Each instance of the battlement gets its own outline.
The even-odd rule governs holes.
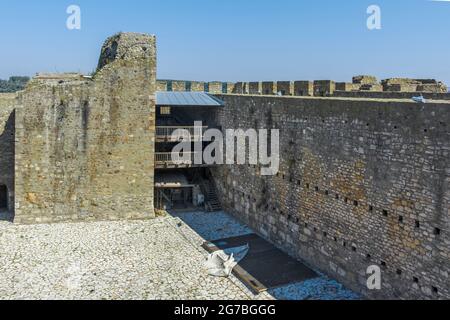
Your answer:
[[[397,78],[385,79],[379,82],[375,76],[362,75],[352,77],[352,82],[336,82],[332,80],[319,80],[311,81],[307,80],[289,81],[270,81],[238,82],[234,83],[217,81],[211,82],[168,80],[157,80],[157,91],[193,91],[208,92],[214,94],[231,94],[266,95],[291,96],[313,96],[328,97],[332,96],[343,97],[354,97],[386,99],[394,98],[410,98],[414,96],[421,95],[427,96],[437,100],[448,100],[450,96],[448,92],[448,88],[444,83],[434,79],[419,79]]]

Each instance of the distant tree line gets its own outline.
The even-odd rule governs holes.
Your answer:
[[[1,80],[0,78],[0,93],[7,93],[16,92],[24,89],[26,85],[29,81],[30,79],[29,77],[19,76],[13,76],[8,79],[10,80]]]

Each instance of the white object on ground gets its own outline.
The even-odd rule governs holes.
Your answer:
[[[425,98],[422,96],[418,96],[416,97],[412,97],[412,100],[418,103],[425,103],[427,102]]]
[[[219,277],[230,277],[231,273],[234,268],[247,254],[249,250],[249,244],[244,246],[217,251],[209,255],[206,262],[205,261],[205,266],[209,275]]]

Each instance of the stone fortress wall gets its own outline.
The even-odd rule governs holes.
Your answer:
[[[97,71],[93,77],[87,77],[77,74],[41,74],[34,78],[23,91],[19,92],[14,109],[15,119],[8,128],[15,131],[15,196],[14,221],[18,223],[24,223],[114,219],[126,219],[154,217],[153,200],[154,172],[155,107],[156,75],[156,46],[154,37],[142,34],[122,33],[108,39],[103,46]],[[10,151],[1,156],[1,160],[8,162],[8,168],[0,167],[0,177],[10,185],[10,174],[14,174]],[[2,110],[11,111],[11,107],[1,108],[1,120],[8,117]],[[2,136],[0,144],[3,148]]]
[[[435,103],[420,104],[413,101],[300,97],[280,97],[237,95],[217,95],[225,101],[225,107],[218,113],[218,122],[224,128],[245,130],[251,128],[280,129],[280,171],[277,176],[260,176],[260,167],[248,165],[220,166],[212,169],[219,194],[225,208],[283,249],[368,297],[377,298],[450,298],[450,162],[450,141],[449,137],[450,101]],[[382,267],[382,291],[367,291],[367,268],[373,264]]]
[[[23,223],[144,218],[153,217],[155,126],[155,91],[207,91],[224,100],[226,105],[217,112],[215,121],[224,129],[272,128],[281,130],[281,168],[278,176],[262,177],[258,166],[222,166],[211,169],[224,207],[285,250],[369,297],[394,298],[450,298],[450,241],[449,140],[450,98],[438,81],[398,79],[377,83],[373,77],[354,77],[352,84],[341,84],[330,81],[239,82],[235,83],[156,80],[156,50],[154,37],[140,34],[122,33],[108,39],[102,49],[97,72],[91,77],[75,74],[40,74],[19,94],[0,94],[0,185],[8,188],[8,206],[15,214],[14,222]],[[366,291],[366,268],[377,264],[383,268],[383,291]],[[385,98],[409,98],[419,93],[436,99],[425,104]],[[399,89],[410,92],[376,91]]]

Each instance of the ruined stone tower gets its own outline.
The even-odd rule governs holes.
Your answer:
[[[155,37],[142,34],[122,33],[109,38],[103,46],[97,71],[91,78],[76,74],[42,74],[34,78],[25,90],[19,94],[15,125],[16,142],[15,155],[15,222],[23,223],[153,217],[154,129],[154,119],[156,76],[156,56]]]

